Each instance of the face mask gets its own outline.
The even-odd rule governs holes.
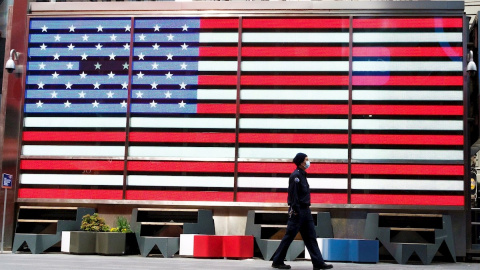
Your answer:
[[[304,169],[308,169],[310,166],[310,161],[306,161],[306,163],[304,167],[306,168]]]

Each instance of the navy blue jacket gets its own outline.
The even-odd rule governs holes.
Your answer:
[[[310,192],[309,185],[307,179],[307,173],[301,168],[297,167],[292,173],[289,178],[288,197],[288,205],[290,205],[295,212],[299,212],[299,208],[305,208],[311,205],[310,197]]]

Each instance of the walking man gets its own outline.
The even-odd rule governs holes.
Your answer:
[[[284,263],[287,251],[290,245],[299,231],[308,250],[311,256],[313,266],[313,270],[324,269],[330,269],[334,266],[325,263],[317,243],[313,219],[310,208],[310,192],[306,170],[310,167],[310,162],[307,155],[303,153],[298,153],[293,160],[297,167],[289,177],[288,197],[289,213],[289,219],[287,225],[286,233],[281,242],[273,257],[272,267],[280,269],[289,269],[292,267]]]

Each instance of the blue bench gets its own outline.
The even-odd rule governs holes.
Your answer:
[[[377,263],[379,260],[379,244],[378,240],[354,239],[346,239],[324,238],[318,238],[317,240],[324,259],[324,260],[329,261],[355,262],[364,263]],[[309,258],[308,252],[306,249],[306,258]]]

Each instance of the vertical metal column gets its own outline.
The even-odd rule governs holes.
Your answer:
[[[236,103],[236,113],[235,146],[235,153],[234,176],[234,194],[233,201],[237,200],[238,176],[238,166],[239,144],[239,129],[240,107],[240,102],[241,80],[241,72],[242,50],[242,18],[240,15],[239,19],[238,38],[238,44],[237,67],[237,86],[236,92],[237,90]]]

